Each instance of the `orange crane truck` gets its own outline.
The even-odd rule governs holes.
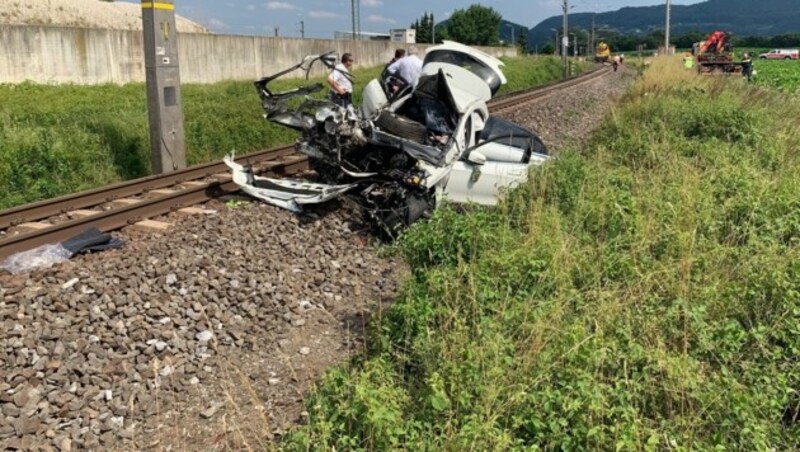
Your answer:
[[[735,61],[735,56],[727,33],[720,31],[713,31],[705,41],[696,46],[695,56],[697,64],[696,65],[698,72],[715,75],[720,74],[742,73],[743,68],[741,63]]]

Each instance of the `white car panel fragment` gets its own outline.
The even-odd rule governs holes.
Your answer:
[[[304,180],[278,179],[269,178],[253,175],[251,170],[234,161],[232,154],[223,158],[226,165],[231,168],[233,175],[233,180],[245,193],[271,204],[297,213],[302,212],[302,205],[323,203],[339,196],[356,186],[356,184],[335,185],[312,183]]]

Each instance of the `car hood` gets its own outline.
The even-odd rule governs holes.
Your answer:
[[[489,86],[478,76],[466,69],[451,64],[439,63],[431,63],[423,67],[423,71],[416,89],[418,91],[429,91],[427,81],[435,78],[439,87],[435,97],[446,95],[452,109],[461,114],[466,113],[471,105],[477,102],[488,102],[492,96]]]

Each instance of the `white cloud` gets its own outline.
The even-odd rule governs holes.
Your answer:
[[[362,4],[365,6],[372,7],[382,6],[383,4],[383,0],[362,0]]]
[[[367,20],[370,22],[379,23],[394,23],[397,21],[378,15],[369,15]]]
[[[249,11],[255,11],[257,6],[250,4],[246,6],[246,9]]]
[[[326,11],[309,11],[309,17],[317,19],[327,19],[340,18],[344,15]]]
[[[282,1],[271,1],[267,3],[267,8],[273,10],[293,10],[298,7],[288,2]]]
[[[227,24],[216,18],[211,18],[208,22],[208,27],[213,30],[226,30],[229,28]]]

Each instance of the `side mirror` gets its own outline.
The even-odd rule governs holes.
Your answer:
[[[484,165],[486,162],[486,156],[482,153],[476,150],[474,150],[469,153],[467,160],[472,163],[478,165]]]

